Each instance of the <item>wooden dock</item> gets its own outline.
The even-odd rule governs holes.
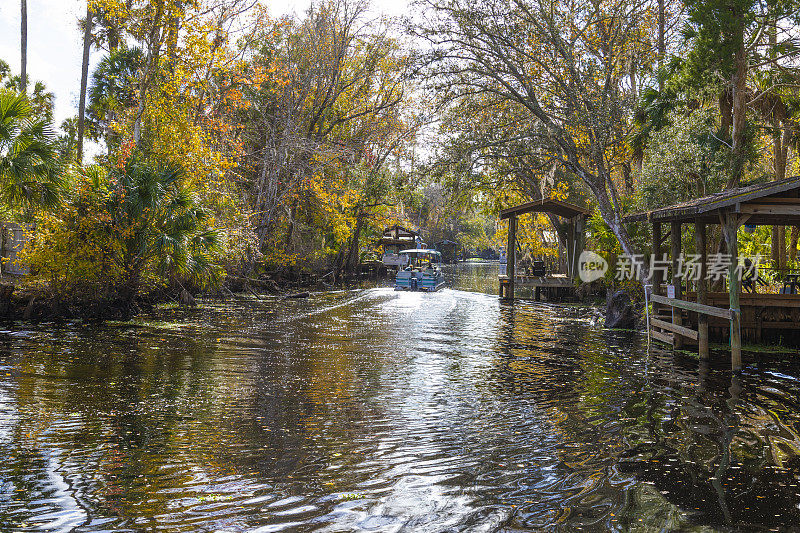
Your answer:
[[[500,277],[500,298],[514,300],[516,286],[530,287],[534,289],[535,299],[539,300],[543,291],[550,298],[555,295],[562,296],[568,292],[573,294],[576,285],[575,281],[578,271],[578,258],[584,246],[586,220],[590,212],[585,208],[563,201],[552,199],[542,199],[501,210],[500,220],[508,220],[507,262],[506,275]],[[517,241],[516,237],[518,217],[530,213],[546,213],[550,215],[557,233],[563,236],[563,247],[566,253],[567,273],[548,273],[543,276],[520,276],[516,271],[516,257]]]
[[[568,297],[574,296],[575,290],[575,284],[573,280],[562,274],[556,274],[544,276],[515,276],[514,285],[517,288],[529,288],[534,290],[534,297],[536,301],[540,300],[543,294],[547,300],[558,300]],[[508,276],[500,276],[501,287],[508,282]]]
[[[743,294],[740,277],[738,231],[743,224],[777,226],[800,225],[800,177],[730,189],[678,204],[627,216],[625,222],[645,221],[652,225],[652,255],[662,261],[662,244],[670,237],[669,285],[662,287],[662,271],[654,269],[652,279],[652,314],[649,326],[650,336],[679,348],[685,344],[697,343],[699,356],[703,359],[709,358],[709,341],[726,339],[730,345],[732,370],[738,370],[742,368],[741,351],[742,337],[760,342],[766,331],[780,331],[779,338],[785,340],[789,337],[800,339],[800,295],[786,294]],[[710,224],[719,224],[728,251],[727,278],[728,291],[721,293],[709,293],[707,276],[708,252],[705,227]],[[682,241],[681,236],[683,225],[694,226],[695,255],[699,256],[700,270],[696,280],[681,279]],[[668,225],[669,231],[662,238],[662,225]],[[694,293],[687,292],[691,283],[695,285]]]

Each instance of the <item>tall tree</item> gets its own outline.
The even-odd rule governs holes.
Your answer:
[[[728,188],[738,186],[742,178],[747,157],[747,110],[761,97],[779,86],[772,87],[755,95],[748,85],[748,78],[754,71],[769,66],[782,69],[798,56],[800,40],[792,29],[798,21],[798,3],[794,0],[764,2],[755,0],[687,0],[688,19],[684,34],[688,39],[689,47],[684,72],[688,82],[707,86],[722,81],[719,91],[719,103],[721,118],[721,134],[724,142],[729,142],[731,161]],[[777,171],[782,172],[779,161]]]
[[[657,4],[658,6],[658,26],[657,47],[658,69],[663,70],[666,53],[665,36],[665,28],[666,24],[665,13],[665,0],[658,0]],[[659,75],[658,79],[659,87],[659,91],[663,91],[663,77]]]
[[[92,37],[92,22],[93,14],[91,8],[91,4],[87,2],[87,11],[84,23],[83,50],[79,103],[77,133],[77,163],[81,166],[83,155],[83,147],[85,122],[86,100],[86,96],[88,80],[88,74],[89,60]]]
[[[103,140],[108,148],[109,154],[119,146],[122,140],[119,131],[115,131],[114,124],[120,117],[136,107],[136,77],[143,64],[144,60],[141,49],[133,47],[119,49],[102,58],[92,74],[87,96],[87,116],[88,136],[94,140]]]
[[[27,42],[28,38],[27,23],[27,0],[21,0],[21,42],[20,49],[21,55],[20,78],[20,92],[26,93],[27,89]]]
[[[272,234],[279,214],[291,199],[289,212],[296,210],[298,187],[327,161],[342,158],[357,162],[365,144],[373,139],[356,134],[365,122],[376,124],[391,118],[402,100],[407,65],[385,27],[375,27],[365,23],[365,5],[344,0],[336,0],[309,9],[304,20],[269,28],[259,38],[262,46],[254,59],[252,76],[261,71],[275,70],[281,79],[262,84],[248,96],[253,103],[252,116],[247,120],[249,151],[258,157],[251,165],[256,171],[252,179],[252,191],[257,235],[262,246]],[[287,242],[291,240],[293,225],[289,216]],[[271,44],[276,32],[282,35],[277,47]]]
[[[425,2],[431,15],[417,33],[428,41],[432,50],[428,56],[432,74],[438,82],[437,91],[451,101],[488,93],[529,116],[527,128],[518,134],[543,147],[543,155],[550,166],[554,165],[578,177],[591,192],[603,219],[619,241],[624,252],[633,256],[637,251],[622,220],[622,207],[617,182],[620,178],[622,157],[627,151],[625,125],[630,120],[632,101],[627,95],[622,80],[629,48],[638,44],[642,27],[655,18],[650,2],[635,0],[614,0],[607,2],[548,0],[455,0]]]
[[[159,67],[159,58],[165,34],[163,30],[165,9],[169,6],[165,6],[166,0],[154,0],[150,6],[151,11],[148,17],[142,17],[149,22],[144,31],[142,37],[147,52],[144,71],[140,79],[138,100],[139,104],[135,117],[133,129],[133,139],[139,147],[142,137],[142,122],[144,118],[147,92]]]

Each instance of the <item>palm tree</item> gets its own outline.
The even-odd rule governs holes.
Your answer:
[[[209,215],[197,204],[193,192],[184,184],[182,168],[172,165],[153,165],[134,156],[123,168],[111,170],[107,184],[115,190],[106,204],[110,222],[108,229],[119,242],[118,266],[123,270],[117,294],[130,306],[141,289],[143,274],[154,271],[164,278],[202,281],[215,277],[218,271],[212,259],[219,246],[218,232],[209,227]]]
[[[20,92],[25,93],[27,90],[27,12],[27,0],[21,0],[21,30],[20,34],[21,38],[20,45],[21,60],[20,73]]]
[[[55,137],[48,122],[36,116],[27,97],[9,90],[0,90],[0,203],[10,208],[21,208],[25,210],[43,207],[54,207],[59,203],[63,186]]]
[[[87,2],[87,12],[84,27],[83,48],[79,102],[77,132],[77,161],[78,165],[82,165],[83,151],[84,125],[85,120],[86,98],[88,75],[89,58],[92,38],[92,17],[91,4]]]
[[[141,49],[135,47],[131,48],[123,48],[111,52],[101,60],[93,72],[88,92],[87,119],[88,136],[95,140],[104,139],[110,153],[119,143],[119,137],[111,127],[117,115],[125,110],[136,106],[136,76],[144,60]]]

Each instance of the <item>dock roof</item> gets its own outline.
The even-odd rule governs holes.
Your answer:
[[[624,222],[646,221],[653,222],[671,222],[700,220],[713,223],[719,223],[719,215],[724,211],[748,215],[748,224],[789,225],[800,221],[800,175],[782,180],[752,185],[727,190],[661,208],[632,214],[623,218]]]
[[[502,210],[500,215],[500,219],[506,219],[511,217],[533,212],[537,212],[552,213],[565,218],[573,218],[580,215],[588,216],[590,212],[588,209],[566,202],[554,199],[544,199],[522,204]]]

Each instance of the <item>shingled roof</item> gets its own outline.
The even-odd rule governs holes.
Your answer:
[[[757,200],[763,200],[766,204],[769,197],[795,190],[800,190],[800,175],[783,180],[751,185],[723,191],[661,208],[629,215],[622,219],[626,222],[645,221],[660,222],[678,221],[699,218],[710,218],[713,222],[719,210],[733,207],[734,212],[740,209],[741,204],[753,203]],[[771,221],[770,218],[779,217],[794,217],[787,213],[765,213],[760,213],[758,217],[762,223],[780,222],[779,220]],[[800,198],[796,198],[784,194],[781,199],[796,200],[789,205],[800,206]]]
[[[502,210],[500,216],[501,220],[527,213],[536,212],[552,213],[565,218],[573,218],[579,215],[589,215],[590,211],[588,209],[563,201],[552,199],[544,199],[519,205]]]

